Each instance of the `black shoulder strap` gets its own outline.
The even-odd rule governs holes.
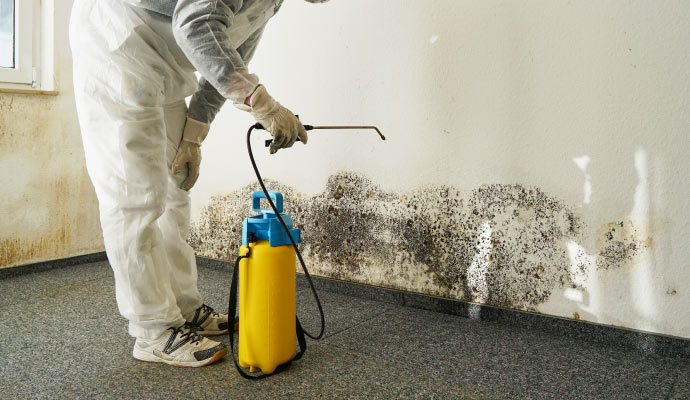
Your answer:
[[[296,334],[300,349],[298,353],[290,360],[278,366],[273,374],[269,375],[249,375],[239,364],[238,359],[235,355],[234,344],[234,324],[230,324],[229,334],[231,355],[236,368],[242,377],[255,380],[265,378],[272,375],[280,372],[286,368],[292,361],[299,360],[303,355],[306,350],[307,346],[305,335],[302,327],[298,318],[296,316]],[[234,318],[237,313],[237,293],[239,274],[239,264],[243,258],[249,258],[251,250],[249,250],[246,255],[237,257],[235,264],[231,284],[229,300],[228,313],[228,318]]]

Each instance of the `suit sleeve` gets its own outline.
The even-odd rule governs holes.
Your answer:
[[[224,104],[226,99],[206,78],[202,77],[199,83],[199,88],[192,97],[189,107],[188,114],[193,119],[206,123],[211,123]],[[249,37],[237,50],[237,51],[246,66],[250,62],[253,56],[264,31],[265,25],[264,25]]]
[[[225,98],[229,99],[236,103],[242,103],[254,90],[258,84],[260,78],[248,72],[245,60],[230,40],[227,30],[242,5],[242,0],[178,0],[172,18],[172,28],[176,41],[194,67],[217,92]],[[209,87],[204,82],[203,87]]]

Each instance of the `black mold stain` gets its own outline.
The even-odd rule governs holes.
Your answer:
[[[465,195],[450,186],[429,187],[403,194],[386,191],[362,175],[345,172],[330,177],[325,191],[315,196],[305,196],[280,183],[267,181],[267,187],[285,194],[285,213],[290,214],[303,235],[302,252],[313,274],[336,278],[514,308],[529,310],[546,301],[555,287],[577,287],[569,271],[570,261],[564,241],[576,239],[583,229],[580,219],[561,202],[537,188],[503,184],[485,185]],[[250,207],[251,194],[259,185],[250,185],[227,195],[213,197],[192,228],[189,239],[197,254],[214,258],[235,259],[241,240],[242,219],[252,214]],[[611,266],[629,256],[630,252],[618,254],[610,245],[604,249]]]
[[[618,221],[620,222],[611,223],[606,226],[603,235],[603,239],[599,245],[600,250],[597,257],[597,269],[609,269],[617,267],[637,257],[642,251],[645,246],[644,242],[638,239],[639,235],[631,221]]]

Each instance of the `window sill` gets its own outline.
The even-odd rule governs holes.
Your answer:
[[[57,91],[46,90],[30,89],[6,88],[0,88],[0,94],[24,94],[41,95],[45,95],[56,96],[60,93]]]

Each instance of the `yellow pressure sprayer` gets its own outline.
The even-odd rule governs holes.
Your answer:
[[[283,197],[281,193],[267,190],[256,165],[250,143],[250,137],[253,129],[264,129],[258,122],[249,128],[247,135],[247,149],[255,173],[262,190],[252,194],[252,210],[261,213],[245,219],[243,223],[242,245],[234,268],[229,301],[229,316],[234,316],[237,310],[239,289],[239,326],[238,357],[234,358],[234,329],[229,330],[231,353],[238,372],[247,379],[263,378],[280,371],[296,360],[300,359],[306,350],[307,345],[305,336],[318,340],[323,336],[325,327],[324,312],[309,273],[297,245],[301,240],[300,229],[292,229],[292,218],[283,212]],[[321,320],[321,327],[318,335],[313,335],[303,329],[296,315],[296,297],[295,256],[299,260],[317,304]],[[321,129],[375,129],[381,138],[386,139],[377,128],[369,126],[319,126],[305,125],[306,130]],[[271,209],[261,209],[261,199],[266,199]],[[260,369],[263,375],[250,375]],[[266,148],[271,144],[270,140],[265,142]],[[296,341],[299,345],[299,352],[295,347]]]

